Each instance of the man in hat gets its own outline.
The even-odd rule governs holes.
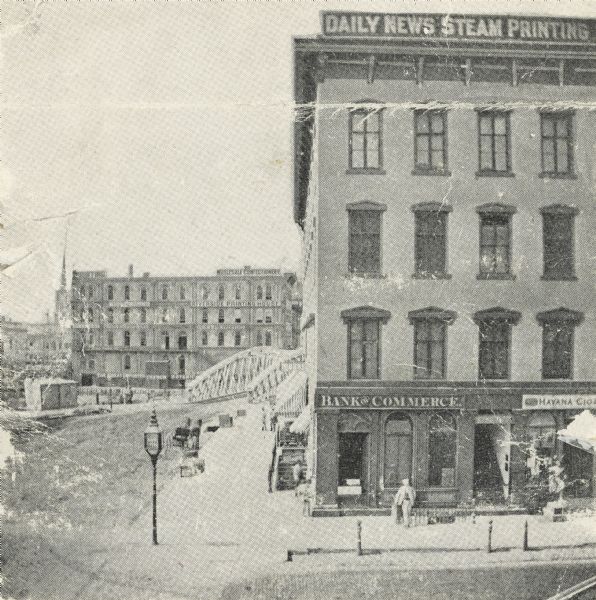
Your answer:
[[[407,478],[402,480],[401,485],[398,490],[394,500],[394,504],[401,507],[403,519],[403,523],[405,527],[409,527],[410,523],[410,513],[416,497],[416,493],[414,489],[410,484],[410,480]]]

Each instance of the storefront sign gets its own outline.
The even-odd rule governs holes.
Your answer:
[[[333,12],[323,11],[322,16],[322,34],[331,37],[374,37],[450,39],[538,41],[564,43],[579,43],[596,42],[596,21],[575,19],[480,15],[372,13],[362,12]]]
[[[596,394],[530,394],[522,396],[522,409],[533,410],[573,410],[596,409]]]
[[[340,395],[320,393],[316,398],[315,408],[322,409],[347,408],[352,409],[407,409],[411,410],[442,409],[463,409],[464,405],[463,398],[459,396],[438,396],[434,395],[422,396],[396,395]]]

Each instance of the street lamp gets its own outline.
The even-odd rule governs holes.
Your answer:
[[[144,446],[146,451],[150,456],[153,468],[153,545],[157,545],[157,488],[156,484],[157,468],[157,460],[163,446],[163,435],[157,421],[156,412],[154,407],[151,417],[149,425],[144,433]]]

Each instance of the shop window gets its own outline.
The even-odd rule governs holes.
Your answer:
[[[265,334],[265,346],[271,346],[272,344],[272,336],[271,332],[267,331]]]
[[[499,204],[488,204],[477,208],[480,218],[480,236],[479,279],[506,279],[513,278],[511,271],[512,216],[516,211],[515,207]]]
[[[236,346],[240,346],[241,344],[241,333],[239,332],[235,332],[234,339],[234,345]]]
[[[123,319],[124,323],[128,323],[130,320],[130,310],[127,308],[126,307],[123,311]]]
[[[180,375],[184,375],[185,373],[185,368],[186,364],[185,357],[183,356],[179,356],[178,359],[178,371]]]
[[[219,309],[218,314],[218,323],[224,323],[225,321],[224,309]]]
[[[131,359],[130,355],[126,354],[125,356],[124,354],[124,370],[130,370],[131,368]]]
[[[414,379],[443,379],[446,375],[446,333],[447,325],[452,323],[455,318],[455,312],[447,311],[434,307],[410,312],[408,316],[414,327]]]
[[[554,205],[541,209],[543,221],[543,254],[544,270],[543,279],[552,280],[569,280],[575,279],[574,223],[578,210],[572,207],[560,205]]]
[[[146,301],[147,299],[147,291],[145,287],[142,287],[140,290],[140,300],[142,301]]]
[[[510,120],[510,112],[498,111],[482,111],[478,113],[479,151],[479,166],[478,175],[496,175],[511,174],[511,143]]]
[[[350,273],[365,275],[381,275],[381,232],[382,212],[386,209],[386,205],[369,202],[360,202],[348,205],[348,227],[349,231],[348,268]]]
[[[381,377],[380,360],[380,335],[381,323],[386,323],[390,316],[390,312],[371,307],[366,306],[342,311],[341,316],[348,328],[348,379],[377,379]]]
[[[510,364],[511,326],[517,324],[521,316],[520,313],[500,308],[477,312],[474,316],[474,321],[479,325],[479,379],[508,379],[510,375]]]
[[[187,333],[183,332],[179,334],[178,339],[178,348],[181,349],[186,350],[187,348]]]
[[[256,345],[258,346],[262,346],[263,344],[263,337],[261,332],[257,332],[256,339]]]
[[[368,457],[368,434],[364,432],[339,432],[338,437],[338,486],[360,487],[360,492],[365,493],[367,465]]]
[[[124,331],[123,338],[123,342],[125,347],[130,347],[131,343],[131,336],[129,331]]]
[[[108,332],[107,335],[107,345],[111,347],[112,346],[114,345],[114,336],[113,332]]]
[[[573,364],[574,328],[583,321],[583,314],[569,309],[560,308],[555,310],[539,313],[536,318],[543,328],[542,339],[542,379],[573,379]]]
[[[203,330],[201,340],[202,340],[202,344],[203,346],[207,346],[208,344],[208,332]]]
[[[415,135],[414,142],[415,164],[415,171],[437,173],[444,173],[447,168],[447,114],[445,110],[415,110],[414,115],[414,123]]]
[[[145,308],[141,308],[140,311],[140,322],[142,323],[146,323],[147,316],[147,312]]]
[[[168,288],[165,284],[162,288],[162,300],[167,300],[168,298]]]
[[[180,308],[179,315],[179,322],[181,323],[185,323],[186,321],[186,315],[185,310],[184,308]]]
[[[224,332],[222,331],[221,330],[218,334],[218,346],[224,346],[225,340]]]
[[[225,288],[223,284],[220,284],[218,288],[218,298],[221,302],[222,301],[225,299]]]
[[[140,333],[140,346],[144,347],[147,345],[146,334],[146,333],[143,329]]]
[[[555,445],[557,427],[555,418],[550,412],[541,412],[531,415],[528,421],[527,428],[531,443],[538,456],[543,457],[552,455]]]
[[[242,319],[241,318],[241,310],[239,309],[235,309],[234,312],[234,319],[235,323],[241,323]]]
[[[109,285],[107,288],[107,296],[108,300],[113,300],[114,294],[114,289],[112,285]]]
[[[203,309],[202,312],[202,323],[208,323],[208,311],[207,309]]]
[[[263,298],[263,289],[262,285],[257,285],[257,300],[262,300]]]
[[[380,171],[382,167],[382,114],[380,110],[356,109],[349,112],[349,169],[355,171]]]
[[[542,112],[541,116],[541,144],[542,166],[542,176],[563,176],[572,174],[574,167],[573,155],[572,114],[557,112]]]
[[[124,288],[124,300],[130,300],[130,288],[127,284]]]
[[[400,415],[391,415],[387,420],[385,424],[384,463],[384,488],[397,488],[402,480],[411,477],[412,465],[412,424],[408,417]]]
[[[453,415],[445,414],[435,414],[430,416],[429,425],[429,446],[428,485],[434,487],[455,487],[455,472],[456,462],[457,440],[456,420]]]
[[[447,252],[447,217],[451,207],[438,203],[425,203],[413,207],[415,218],[415,276],[422,278],[446,277]]]

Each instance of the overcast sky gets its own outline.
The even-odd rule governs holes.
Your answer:
[[[2,313],[16,319],[36,320],[52,307],[54,289],[58,286],[65,231],[68,225],[67,268],[101,270],[123,275],[131,262],[137,271],[159,274],[210,274],[218,267],[245,265],[299,269],[301,239],[292,219],[292,154],[291,150],[292,36],[319,33],[319,10],[350,9],[410,12],[466,12],[546,14],[596,17],[596,0],[404,0],[400,2],[234,1],[170,2],[102,0],[76,2],[56,0],[41,5],[31,19],[32,2],[3,2],[4,98],[0,187],[5,226],[1,256],[8,260],[25,257],[2,274]]]

